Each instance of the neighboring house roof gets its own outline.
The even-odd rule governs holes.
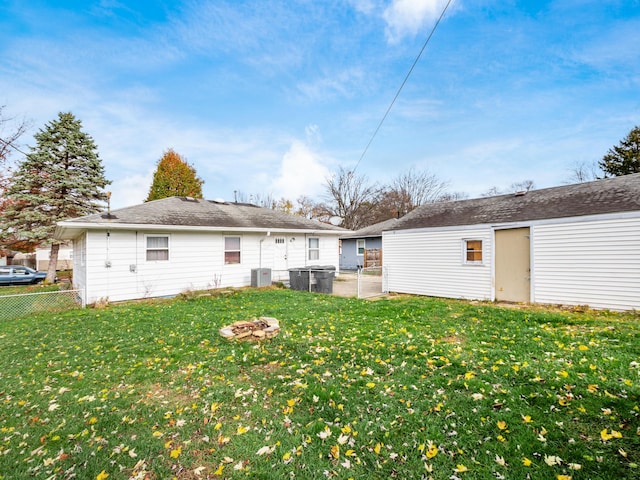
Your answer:
[[[170,197],[116,210],[109,213],[100,213],[59,222],[54,237],[62,239],[74,238],[80,231],[88,229],[121,229],[142,228],[176,230],[223,230],[246,231],[299,231],[319,233],[336,233],[348,231],[342,228],[297,216],[260,207],[251,204],[214,201],[184,197]]]
[[[391,229],[399,220],[395,218],[394,218],[368,226],[353,232],[349,232],[339,238],[343,239],[352,239],[376,237],[380,237],[383,231]]]
[[[530,221],[591,215],[640,211],[640,173],[576,184],[529,191],[530,192],[449,202],[435,203],[419,207],[400,219],[397,223],[387,230],[400,230],[420,228],[504,223]]]

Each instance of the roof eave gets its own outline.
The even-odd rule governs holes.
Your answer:
[[[276,234],[281,233],[290,233],[320,235],[331,235],[338,236],[343,232],[339,230],[329,230],[309,228],[293,228],[249,227],[217,226],[173,225],[143,224],[114,223],[104,222],[63,222],[58,223],[53,237],[64,240],[70,240],[75,238],[86,230],[127,230],[166,231],[174,231],[187,232],[191,231],[206,232],[229,232],[266,233]]]

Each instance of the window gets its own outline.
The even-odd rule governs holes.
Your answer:
[[[315,237],[310,237],[308,240],[308,259],[311,260],[319,260],[320,255],[319,242],[319,238]]]
[[[483,260],[482,244],[482,240],[464,240],[465,248],[465,263],[476,264],[482,264]]]
[[[238,236],[234,237],[230,236],[224,238],[224,264],[241,264],[241,238]]]
[[[359,256],[363,256],[365,251],[365,239],[359,239],[356,241],[357,251],[357,255]]]
[[[146,236],[146,261],[169,261],[169,236]]]

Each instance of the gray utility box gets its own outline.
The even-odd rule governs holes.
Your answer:
[[[267,268],[260,268],[256,269],[251,269],[251,287],[257,287],[270,286],[272,282],[271,277],[271,269]]]

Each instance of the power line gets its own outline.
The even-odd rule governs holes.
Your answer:
[[[373,141],[396,101],[423,53],[450,5],[453,0],[448,0],[441,13],[424,43],[420,51],[415,59],[403,81],[394,97],[366,146],[359,159],[352,171],[355,172],[368,150]]]

